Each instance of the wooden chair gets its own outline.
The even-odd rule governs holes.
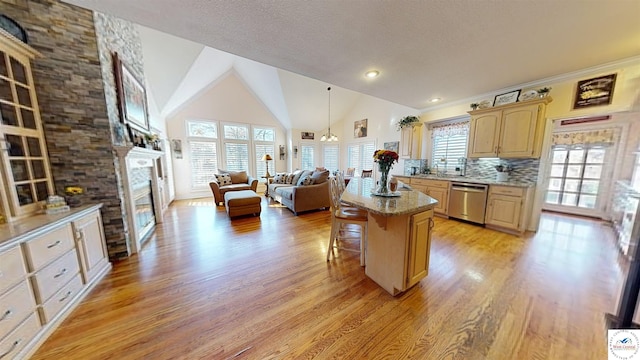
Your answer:
[[[330,261],[331,254],[334,247],[335,241],[339,236],[342,224],[358,225],[361,227],[360,236],[360,265],[365,266],[366,241],[368,229],[368,215],[367,211],[349,207],[344,207],[341,203],[340,198],[341,194],[337,178],[329,179],[330,183],[331,223],[331,230],[327,253],[327,261]],[[357,250],[336,246],[337,249],[351,251],[357,251]]]
[[[344,176],[342,173],[343,172],[337,172],[335,176],[336,180],[337,178],[337,182],[339,189],[340,196],[343,193],[346,188],[346,184]]]
[[[355,168],[348,168],[346,171],[346,176],[351,177],[355,176]]]
[[[364,178],[371,178],[373,173],[373,170],[362,170],[361,177]]]

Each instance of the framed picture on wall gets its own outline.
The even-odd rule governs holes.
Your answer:
[[[113,53],[113,58],[114,70],[118,102],[120,112],[121,122],[129,125],[134,128],[145,132],[149,132],[149,124],[146,94],[146,90],[141,82],[134,76],[132,72],[119,58],[117,53]]]
[[[576,88],[573,106],[573,110],[585,108],[593,106],[607,105],[611,104],[616,80],[616,73],[608,75],[584,80],[578,82]]]
[[[314,133],[312,132],[301,132],[301,139],[305,139],[314,140]]]
[[[366,137],[367,135],[367,125],[368,119],[361,119],[363,120],[355,121],[354,124],[354,138],[359,138]]]
[[[521,90],[517,90],[515,91],[514,91],[499,95],[495,96],[494,102],[493,106],[505,105],[506,104],[513,103],[517,101]]]
[[[396,142],[384,142],[384,148],[385,150],[389,150],[397,152],[399,151],[399,141],[394,141]]]

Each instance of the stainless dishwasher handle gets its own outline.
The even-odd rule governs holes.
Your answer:
[[[452,191],[460,191],[476,193],[485,193],[486,190],[482,189],[475,188],[459,187],[451,187]]]

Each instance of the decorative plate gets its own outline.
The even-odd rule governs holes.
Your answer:
[[[480,109],[484,109],[489,108],[493,106],[493,102],[489,100],[485,100],[481,102],[480,101],[478,108]]]
[[[537,98],[538,98],[538,94],[536,90],[529,90],[525,92],[524,92],[519,96],[518,100],[520,101],[524,101],[531,100]]]
[[[384,193],[379,193],[373,190],[372,189],[371,194],[375,196],[388,197],[399,197],[401,196],[401,192],[399,191]]]

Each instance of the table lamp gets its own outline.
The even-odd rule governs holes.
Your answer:
[[[264,154],[261,160],[266,162],[266,172],[265,177],[270,177],[270,175],[268,169],[268,161],[269,161],[273,160],[271,156],[268,154]]]

